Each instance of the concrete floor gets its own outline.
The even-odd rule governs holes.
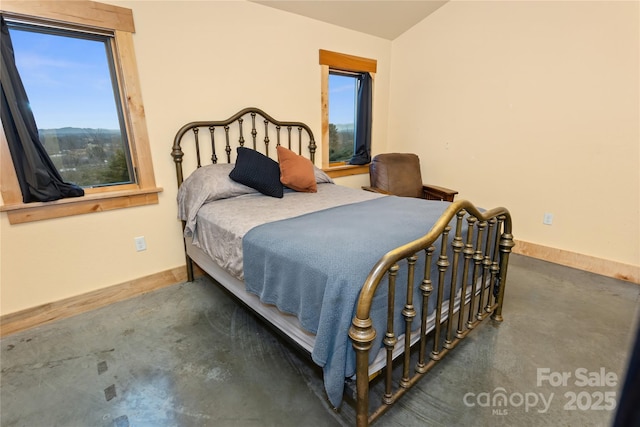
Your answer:
[[[353,408],[344,403],[339,413],[330,409],[324,398],[320,373],[308,359],[204,277],[194,282],[177,285],[1,339],[0,426],[23,426],[137,426],[336,426],[352,424]],[[617,401],[626,369],[628,351],[634,337],[639,308],[639,286],[524,257],[513,254],[503,314],[506,320],[498,326],[486,322],[375,424],[382,426],[489,426],[608,426],[616,411],[605,409]],[[502,392],[509,398],[505,406],[492,405],[492,398]],[[606,385],[584,385],[581,374],[598,383],[604,380],[609,376]],[[566,384],[552,382],[569,372]]]

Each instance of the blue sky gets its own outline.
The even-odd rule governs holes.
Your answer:
[[[10,30],[17,66],[27,93],[38,127],[44,129],[67,127],[119,129],[115,99],[108,66],[105,42],[26,31],[11,28]]]
[[[330,74],[329,77],[329,98],[330,102],[329,111],[329,122],[336,124],[346,124],[354,122],[355,90],[356,79],[352,77],[348,77]]]

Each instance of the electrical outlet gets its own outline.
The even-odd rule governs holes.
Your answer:
[[[137,251],[143,251],[147,249],[146,242],[144,236],[134,237],[135,246]]]
[[[552,225],[553,221],[553,214],[551,213],[544,213],[543,222],[543,224],[548,225]]]

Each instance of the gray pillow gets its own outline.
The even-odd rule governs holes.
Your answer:
[[[229,173],[234,169],[235,164],[213,164],[198,168],[186,178],[179,188],[177,197],[178,205],[178,215],[179,219],[186,221],[185,236],[191,236],[195,228],[195,221],[197,213],[201,206],[212,201],[239,196],[246,194],[257,193],[257,190],[234,181],[229,178]]]
[[[329,183],[334,184],[334,181],[321,169],[314,165],[314,173],[316,181],[316,183],[320,184],[321,183]]]
[[[201,167],[194,171],[183,183],[181,188],[192,193],[201,193],[206,196],[205,201],[209,202],[257,192],[257,190],[233,180],[229,177],[229,173],[234,169],[235,165],[231,163],[214,164]]]

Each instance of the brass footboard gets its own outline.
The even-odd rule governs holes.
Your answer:
[[[372,269],[361,292],[349,335],[356,353],[357,427],[367,426],[381,415],[465,337],[480,322],[490,315],[496,321],[502,321],[502,308],[509,255],[514,245],[511,218],[507,208],[496,208],[482,213],[469,202],[462,200],[452,204],[425,236],[387,253]],[[376,334],[370,315],[373,297],[386,275],[388,288],[387,325],[383,341],[387,353],[384,380],[384,393],[379,407],[369,412],[369,352]],[[393,350],[398,341],[394,329],[394,303],[396,288],[396,279],[399,268],[407,268],[406,302],[402,312],[405,324],[404,352],[401,357],[402,375],[395,387],[392,379]],[[411,339],[412,325],[417,314],[413,299],[415,274],[423,274],[419,287],[422,295],[419,334],[416,351],[417,361],[411,374]],[[428,303],[433,294],[436,298],[435,321],[428,322]],[[416,261],[419,255],[425,256],[425,272],[416,272]],[[431,266],[434,261],[437,266],[437,277],[431,277]],[[430,338],[431,350],[427,356],[427,339]],[[440,240],[440,250],[436,251],[435,244]]]

